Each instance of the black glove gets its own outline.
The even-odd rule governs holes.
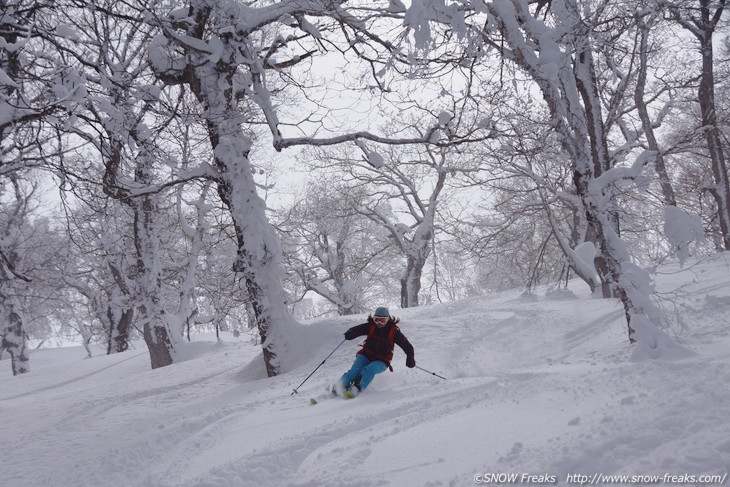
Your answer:
[[[355,330],[349,329],[344,334],[345,339],[347,340],[351,340],[357,337]]]
[[[412,368],[415,367],[416,363],[414,358],[412,357],[407,357],[406,361],[406,365],[408,368]]]

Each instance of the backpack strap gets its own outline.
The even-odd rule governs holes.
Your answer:
[[[368,339],[371,338],[374,333],[376,328],[375,324],[371,322],[365,339],[360,345],[361,349],[365,350],[364,349]]]
[[[395,334],[399,331],[399,327],[394,323],[390,331],[389,330],[388,340],[392,349],[395,345]],[[393,372],[393,368],[390,362],[389,361],[388,366],[388,367],[391,372]],[[398,319],[396,322],[399,321]]]
[[[389,342],[393,347],[395,344],[395,334],[399,331],[399,327],[394,324],[389,333],[388,338]]]

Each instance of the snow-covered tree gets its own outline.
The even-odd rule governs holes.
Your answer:
[[[184,327],[254,321],[269,376],[279,373],[293,319],[287,311],[284,265],[295,267],[305,288],[326,297],[342,314],[361,312],[384,286],[373,283],[395,249],[402,255],[400,306],[418,306],[425,270],[434,269],[434,283],[446,278],[449,298],[472,290],[453,270],[459,250],[453,246],[436,262],[437,230],[457,243],[480,245],[504,283],[523,281],[529,286],[566,275],[563,261],[603,296],[616,295],[625,307],[630,339],[656,337],[649,322],[657,322],[657,311],[649,299],[652,279],[636,262],[678,251],[682,259],[703,231],[692,211],[702,215],[728,249],[728,186],[721,126],[714,95],[712,40],[722,19],[725,2],[644,0],[634,9],[606,0],[510,0],[476,1],[415,0],[408,6],[387,0],[348,4],[320,0],[241,3],[233,0],[188,0],[184,2],[33,2],[6,0],[0,26],[0,182],[9,189],[29,167],[53,168],[61,187],[74,193],[68,204],[70,236],[79,239],[63,271],[69,299],[88,315],[88,327],[76,326],[87,344],[103,328],[110,351],[123,351],[135,326],[143,330],[155,367],[172,363]],[[261,190],[258,159],[274,159],[262,149],[264,138],[278,151],[297,146],[345,146],[318,153],[321,165],[336,165],[347,190],[344,195],[312,183],[311,193],[282,226],[290,253],[285,260]],[[696,142],[696,136],[672,137],[666,120],[692,120],[691,102],[679,103],[691,82],[689,70],[671,69],[671,61],[656,49],[671,21],[679,24],[701,43],[700,123],[686,122],[691,134],[699,124],[706,149],[678,164]],[[21,272],[21,259],[4,247],[2,297],[10,339],[21,347],[28,317],[16,286],[44,282]],[[461,208],[443,198],[460,191],[462,182],[471,187]],[[703,188],[703,158],[712,162],[713,184]],[[376,117],[385,117],[384,136],[367,130]],[[4,215],[19,204],[7,190]],[[716,212],[707,210],[701,192],[711,194]],[[487,189],[479,205],[474,204],[476,187]],[[33,226],[25,219],[17,235]],[[636,249],[652,249],[637,260]]]
[[[628,324],[629,340],[636,341],[637,335],[633,323],[638,322],[645,340],[651,341],[649,329],[656,330],[650,322],[658,323],[658,311],[651,301],[651,279],[647,273],[632,262],[625,244],[619,237],[616,201],[616,189],[619,184],[636,179],[646,165],[651,154],[645,152],[633,156],[633,162],[627,166],[618,166],[610,147],[609,128],[612,112],[604,108],[597,73],[596,44],[601,42],[596,26],[620,13],[607,2],[588,3],[577,0],[552,0],[543,14],[550,20],[542,21],[537,11],[524,0],[488,2],[473,7],[487,16],[486,24],[480,16],[473,17],[474,22],[464,23],[464,13],[458,5],[439,4],[439,9],[423,11],[423,2],[414,3],[406,19],[422,50],[434,42],[432,37],[421,37],[421,33],[430,29],[431,22],[455,22],[460,36],[473,34],[489,48],[528,75],[540,91],[551,123],[571,164],[576,195],[581,203],[587,225],[587,240],[596,243],[595,264],[604,286],[604,295],[616,294],[623,304]],[[574,268],[581,266],[582,262],[573,251],[566,254]]]
[[[76,70],[49,56],[42,39],[55,30],[56,24],[52,21],[56,8],[54,4],[23,0],[5,0],[0,5],[3,14],[0,20],[0,175],[43,165],[46,161],[43,155],[53,151],[48,147],[49,133],[43,130],[51,120],[62,120],[64,112],[77,106],[86,94],[83,79]]]
[[[189,326],[191,320],[195,320],[200,311],[198,301],[198,294],[197,290],[200,270],[200,260],[203,256],[206,236],[209,232],[210,224],[207,219],[207,214],[214,208],[208,200],[210,188],[210,182],[205,182],[201,185],[198,197],[194,199],[184,199],[184,186],[178,189],[176,206],[180,228],[185,246],[182,259],[183,263],[180,273],[178,288],[179,292],[179,303],[175,312],[176,320]],[[189,220],[186,207],[189,207],[194,216]]]
[[[3,194],[9,189],[0,185],[1,195],[5,200],[0,241],[0,317],[2,325],[0,332],[1,337],[0,348],[8,351],[11,357],[11,364],[13,375],[29,372],[28,333],[19,299],[22,294],[21,289],[31,282],[30,278],[22,274],[22,247],[23,239],[22,235],[27,226],[28,210],[28,199],[23,195],[18,180],[12,177],[12,195]],[[14,198],[14,201],[7,201],[8,198]]]
[[[252,8],[233,2],[192,2],[157,19],[164,35],[158,36],[152,44],[149,54],[157,76],[167,84],[184,86],[191,90],[201,104],[215,166],[207,175],[216,183],[219,196],[231,213],[238,247],[234,269],[241,277],[250,296],[262,342],[267,371],[270,376],[278,374],[277,347],[284,339],[284,329],[292,319],[287,315],[282,285],[281,250],[274,230],[267,220],[264,202],[257,193],[250,160],[251,141],[240,125],[247,120],[238,100],[247,95],[255,98],[270,111],[264,71],[267,61],[256,42],[255,33],[285,15],[302,15],[307,11],[292,3],[274,11],[268,7]],[[281,37],[269,48],[272,53],[290,42]]]
[[[716,33],[724,12],[725,0],[715,2],[708,0],[665,2],[660,3],[667,8],[673,20],[691,34],[698,43],[701,63],[697,96],[700,108],[700,131],[704,137],[714,183],[703,188],[711,194],[715,201],[716,213],[725,250],[730,250],[730,180],[726,161],[727,145],[723,138],[718,119],[718,110],[716,105],[715,54],[713,43],[717,37]]]
[[[56,27],[46,20],[53,17],[55,6],[51,3],[41,3],[23,0],[10,0],[1,2],[0,31],[0,184],[4,218],[0,247],[2,254],[2,283],[0,292],[2,304],[3,349],[9,350],[13,358],[13,373],[21,373],[29,371],[26,341],[29,331],[28,317],[23,312],[23,296],[34,295],[26,290],[41,284],[23,274],[21,270],[28,261],[24,256],[23,237],[32,233],[33,226],[28,209],[31,205],[23,189],[30,181],[29,170],[47,165],[47,154],[54,152],[47,126],[53,120],[62,120],[65,111],[76,106],[85,93],[82,79],[76,71],[58,62],[46,53],[41,38]],[[18,291],[25,286],[25,292]]]
[[[75,184],[74,192],[79,194],[79,201],[65,211],[66,218],[65,225],[70,248],[69,264],[64,268],[63,277],[66,286],[76,291],[82,298],[79,307],[85,309],[86,325],[94,336],[105,343],[108,354],[127,351],[130,340],[135,336],[134,325],[135,310],[132,279],[134,262],[132,239],[131,220],[122,205],[116,200],[104,197],[94,185]]]
[[[342,46],[342,52],[353,51],[371,65],[383,64],[380,54],[371,50],[371,45],[389,54],[394,46],[381,38],[370,24],[379,17],[373,15],[373,7],[363,8],[318,0],[305,2],[287,0],[270,4],[246,5],[226,0],[212,2],[192,0],[184,7],[167,12],[152,12],[162,33],[150,46],[149,55],[159,79],[170,85],[184,86],[196,96],[200,104],[213,156],[213,165],[205,176],[215,181],[220,198],[231,213],[238,249],[234,268],[247,289],[261,339],[268,375],[276,375],[280,369],[277,355],[285,346],[287,329],[293,321],[286,311],[281,251],[277,236],[265,213],[265,205],[257,190],[250,157],[253,141],[241,126],[259,112],[272,133],[274,147],[279,149],[299,144],[332,144],[373,136],[360,132],[322,139],[311,137],[283,137],[278,112],[275,106],[268,73],[280,73],[293,84],[286,71],[322,51],[324,35],[334,35],[333,45]],[[402,15],[402,11],[390,12],[384,2],[374,8],[390,17]],[[300,130],[304,128],[309,118],[296,114]],[[306,17],[323,19],[324,26],[318,28]],[[307,94],[303,86],[296,86],[306,98]]]
[[[325,178],[307,183],[304,199],[281,213],[281,221],[277,226],[282,234],[287,267],[293,271],[302,283],[304,292],[311,291],[319,295],[335,306],[338,314],[343,315],[362,313],[368,310],[376,299],[383,299],[394,264],[392,260],[392,243],[386,229],[360,213],[365,204],[365,195],[362,189],[353,188],[334,179]]]
[[[411,145],[400,147],[386,145],[377,150],[359,141],[360,155],[325,150],[315,156],[316,164],[335,168],[344,173],[347,184],[354,189],[350,193],[359,196],[350,200],[349,208],[366,217],[386,231],[392,244],[406,261],[400,276],[400,306],[404,308],[418,306],[424,268],[432,251],[436,231],[438,210],[445,193],[449,191],[448,180],[458,174],[475,170],[475,164],[462,157],[452,148],[447,146]],[[446,128],[452,117],[450,113],[443,112],[439,123]]]
[[[132,209],[132,230],[136,259],[132,293],[150,353],[152,368],[171,364],[174,359],[174,340],[179,333],[171,331],[164,308],[160,302],[160,281],[159,246],[156,220],[159,216],[155,171],[158,161],[164,159],[154,141],[155,131],[145,120],[154,102],[151,93],[156,87],[145,82],[144,75],[147,68],[144,57],[135,52],[148,35],[143,32],[136,36],[118,37],[115,32],[126,29],[134,33],[133,26],[114,21],[114,16],[106,16],[101,23],[98,13],[92,11],[75,19],[80,28],[86,22],[95,26],[100,37],[86,38],[84,43],[88,48],[87,53],[67,49],[80,57],[96,49],[98,62],[91,65],[90,74],[96,80],[96,96],[86,104],[87,111],[78,113],[94,130],[79,125],[75,132],[97,150],[104,165],[102,180],[105,194]],[[111,315],[110,330],[127,327],[131,318],[130,312],[126,309],[119,316]],[[119,268],[107,267],[116,281],[120,279]],[[117,341],[125,334],[123,330],[113,339]],[[125,348],[120,342],[116,348]]]
[[[51,322],[59,317],[61,308],[66,304],[62,298],[59,262],[65,261],[64,247],[57,234],[50,226],[48,219],[38,215],[36,206],[38,185],[34,182],[11,177],[9,184],[0,184],[0,266],[0,326],[1,348],[10,354],[13,374],[21,374],[30,371],[28,342],[31,338],[41,340],[51,337]]]
[[[99,178],[105,195],[128,209],[118,209],[115,214],[128,217],[133,256],[128,255],[124,266],[109,260],[96,262],[101,270],[109,273],[105,294],[99,304],[108,310],[96,314],[109,330],[109,349],[120,351],[126,348],[125,341],[134,317],[147,343],[153,369],[174,362],[176,342],[180,339],[185,321],[166,299],[161,235],[171,191],[165,188],[196,177],[178,167],[176,158],[182,150],[172,147],[164,133],[177,114],[174,101],[167,105],[150,67],[146,51],[155,30],[140,14],[138,6],[108,2],[104,8],[91,8],[83,3],[73,6],[63,14],[65,29],[52,40],[55,47],[85,71],[91,93],[83,109],[75,112],[78,122],[68,129],[87,144],[79,150],[91,155],[91,163],[75,157],[75,165],[67,164],[60,170],[62,177],[74,184],[86,180],[84,173],[89,170]],[[78,195],[82,200],[89,195]]]
[[[401,295],[400,304],[402,308],[415,307],[419,306],[419,296],[423,271],[431,252],[435,235],[438,204],[448,176],[453,169],[448,158],[447,149],[433,149],[426,147],[424,151],[417,152],[412,155],[401,155],[391,151],[387,160],[379,170],[370,165],[359,165],[361,170],[366,169],[370,175],[354,173],[354,177],[360,181],[368,181],[370,201],[361,212],[388,230],[391,237],[406,259],[406,265],[401,277]]]

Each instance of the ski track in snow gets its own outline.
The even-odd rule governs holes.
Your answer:
[[[383,372],[363,394],[351,401],[326,397],[325,388],[348,368],[359,347],[349,341],[294,395],[289,394],[338,342],[343,331],[363,319],[355,316],[309,325],[308,333],[321,337],[321,344],[290,372],[264,380],[259,349],[243,343],[213,344],[207,353],[167,368],[150,371],[146,354],[138,351],[55,366],[50,359],[22,378],[2,377],[0,412],[4,420],[2,483],[9,486],[302,487],[473,486],[475,473],[525,473],[554,475],[563,486],[568,474],[725,474],[730,468],[730,330],[730,279],[724,255],[719,260],[682,271],[677,266],[658,276],[660,297],[680,310],[685,327],[676,338],[697,352],[691,359],[632,362],[620,305],[615,301],[589,298],[577,282],[570,286],[580,291],[522,297],[517,291],[397,312],[402,329],[414,345],[418,364],[449,379],[445,381],[404,366],[405,356],[396,348],[393,373]],[[310,407],[310,396],[323,399]]]

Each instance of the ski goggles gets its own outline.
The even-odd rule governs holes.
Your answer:
[[[389,318],[387,317],[383,317],[375,316],[374,318],[373,316],[373,321],[378,324],[386,324]]]

